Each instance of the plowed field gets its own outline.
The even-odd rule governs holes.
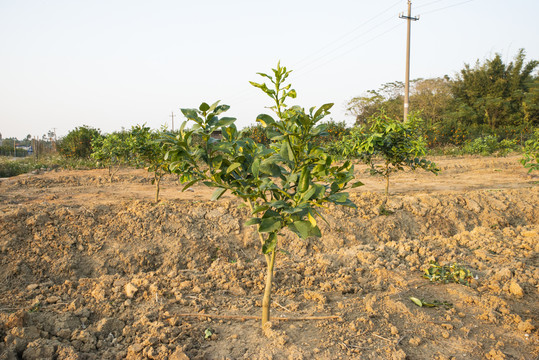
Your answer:
[[[111,184],[105,170],[73,171],[52,171],[0,180],[0,359],[140,359],[538,359],[539,351],[539,178],[528,175],[516,156],[504,158],[465,157],[433,159],[443,171],[437,176],[420,172],[406,172],[393,177],[387,215],[378,213],[384,185],[382,179],[369,176],[364,166],[357,167],[357,178],[366,184],[350,194],[358,209],[331,207],[324,212],[329,224],[322,224],[323,237],[305,242],[285,232],[279,246],[286,251],[277,257],[271,323],[263,330],[254,316],[260,316],[265,267],[254,228],[243,226],[248,214],[230,194],[215,202],[208,201],[212,192],[201,185],[183,193],[174,176],[164,179],[160,202],[155,205],[151,175],[141,170],[122,169]],[[421,275],[432,259],[442,264],[457,263],[472,271],[474,278],[469,285],[432,283]],[[409,297],[447,304],[435,307],[418,307]],[[335,317],[319,320],[308,317]]]

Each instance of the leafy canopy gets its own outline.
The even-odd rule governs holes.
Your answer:
[[[216,189],[212,198],[217,200],[227,191],[242,199],[251,207],[252,217],[246,224],[257,225],[258,232],[263,234],[262,251],[267,254],[276,250],[277,234],[286,227],[302,238],[321,235],[316,218],[320,216],[320,209],[327,203],[354,206],[343,191],[353,178],[353,166],[348,161],[340,165],[333,165],[333,159],[320,147],[316,145],[315,138],[326,134],[326,124],[319,123],[329,112],[333,104],[325,104],[317,109],[313,107],[307,111],[297,106],[288,107],[284,100],[296,97],[296,91],[283,83],[291,73],[279,65],[273,71],[273,76],[260,73],[262,77],[269,79],[272,85],[250,82],[275,101],[271,108],[277,116],[277,120],[267,114],[258,115],[257,120],[265,129],[271,142],[266,146],[242,135],[234,124],[235,118],[218,117],[230,108],[226,105],[202,103],[198,109],[181,109],[182,113],[194,125],[189,129],[183,123],[179,135],[174,137],[169,135],[168,140],[171,147],[166,156],[172,171],[181,174],[181,180],[186,183],[183,190],[200,181]],[[202,146],[195,148],[190,145],[195,134],[202,138]],[[218,132],[223,135],[221,140],[211,135]]]

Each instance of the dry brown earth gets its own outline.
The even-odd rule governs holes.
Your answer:
[[[281,245],[288,252],[277,259],[271,326],[261,330],[257,320],[225,318],[229,316],[259,316],[265,268],[253,228],[243,226],[247,213],[230,195],[217,202],[209,202],[211,191],[201,186],[182,193],[173,176],[164,180],[161,203],[153,205],[153,188],[148,174],[140,170],[122,170],[114,183],[108,184],[106,171],[52,171],[0,180],[0,359],[141,359],[537,359],[539,355],[539,178],[528,175],[515,156],[504,158],[436,158],[443,172],[438,176],[417,172],[402,173],[392,180],[392,196],[387,206],[395,213],[384,217],[378,213],[383,185],[382,179],[368,176],[364,167],[358,167],[358,178],[366,184],[351,193],[358,209],[330,208],[325,214],[331,226],[323,225],[323,238],[305,242],[285,233]],[[431,283],[421,275],[430,260],[466,265],[476,277],[471,286]],[[409,297],[452,303],[452,308],[419,308]],[[329,320],[279,321],[279,317],[331,316],[341,317]],[[219,315],[224,318],[186,317],[185,313]]]

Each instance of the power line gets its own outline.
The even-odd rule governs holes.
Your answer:
[[[336,43],[345,38],[356,31],[362,28],[369,23],[387,12],[397,5],[402,1],[398,0],[389,7],[384,10],[376,15],[372,17],[358,26],[329,43],[318,50],[312,53],[296,63],[292,66],[297,66],[311,57],[321,52]]]
[[[370,39],[351,48],[343,53],[340,54],[324,62],[309,70],[302,73],[300,69],[300,74],[295,77],[299,78],[306,75],[319,68],[345,55],[355,50],[360,47],[365,45],[377,39],[390,32],[398,27],[402,25],[402,23],[399,23],[385,31]]]
[[[380,23],[374,26],[362,33],[355,37],[340,45],[332,50],[327,52],[323,55],[309,62],[307,65],[303,66],[304,68],[309,66],[314,63],[334,53],[340,49],[371,32],[377,28],[393,20],[393,16],[392,16],[381,23]]]
[[[442,1],[447,1],[445,0],[434,0],[436,1],[432,1],[424,4],[420,4],[419,6],[416,6],[416,10],[420,8],[427,7],[431,5]]]
[[[299,67],[294,70],[296,74],[295,79],[300,78],[341,57],[375,40],[392,31],[403,24],[401,22],[372,38],[357,45],[315,66],[310,69],[306,70],[309,66],[323,59],[356,40],[364,36],[375,29],[391,21],[394,18],[389,18],[384,21],[368,29],[360,34],[320,56],[312,60],[306,65]],[[402,1],[398,1],[383,11],[368,20],[364,23],[338,38],[329,44],[321,48],[317,51],[306,57],[293,65],[296,66],[309,59],[314,55],[319,53],[337,43],[370,22],[379,17]],[[467,0],[458,3],[429,11],[422,14],[427,14],[443,10],[474,1],[475,0]],[[248,89],[240,92],[236,95],[232,96],[229,100],[241,98],[248,93],[255,93],[254,89]],[[426,7],[444,0],[435,0],[417,7]]]
[[[403,23],[397,23],[396,25],[377,35],[333,57],[324,62],[319,64],[312,68],[308,70],[303,70],[306,68],[301,68],[298,70],[294,70],[295,75],[295,79],[301,78],[309,74],[323,66],[328,64],[341,57],[381,37],[392,31],[398,27],[403,25]],[[248,93],[255,94],[255,88],[250,88],[243,91],[232,97],[232,99],[238,99],[243,97]],[[243,100],[238,102],[241,103],[246,100]],[[230,97],[228,101],[232,100]]]
[[[294,68],[296,73],[299,72],[326,57],[331,55],[340,49],[371,32],[377,28],[393,20],[393,15],[384,21],[375,25],[358,35],[350,39],[344,43],[328,51],[321,56],[311,59],[313,56],[322,52],[326,49],[339,42],[350,35],[374,20],[380,17],[399,4],[402,0],[398,0],[390,6],[353,29],[342,35],[336,39],[292,65],[291,68]],[[252,89],[248,89],[240,92],[232,96],[229,100],[241,97],[245,94],[252,91]],[[365,44],[384,34],[385,32],[365,42],[340,55],[341,56],[346,54],[360,46]],[[325,64],[334,60],[335,57],[320,65],[313,68],[316,69]],[[306,65],[298,66],[308,60],[310,60]]]
[[[468,0],[458,3],[454,4],[444,7],[436,9],[423,13],[424,14],[429,14],[435,12],[436,12],[450,8],[465,4],[476,0]]]

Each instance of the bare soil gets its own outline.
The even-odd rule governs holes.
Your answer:
[[[0,359],[423,359],[538,359],[539,351],[539,178],[528,175],[515,156],[504,158],[467,157],[434,159],[443,170],[438,176],[421,172],[405,172],[392,178],[389,215],[379,214],[384,184],[381,178],[371,177],[364,166],[357,167],[357,178],[366,184],[350,194],[358,209],[331,207],[324,212],[329,224],[322,224],[323,237],[305,242],[285,232],[280,244],[287,253],[279,254],[276,265],[271,325],[261,329],[258,321],[247,316],[260,316],[265,267],[254,228],[243,226],[248,214],[238,201],[227,194],[218,202],[210,202],[211,190],[199,185],[184,193],[172,175],[164,180],[161,201],[155,205],[151,175],[141,170],[122,169],[113,183],[109,183],[106,170],[76,171],[52,171],[0,180]],[[421,275],[432,259],[444,264],[457,262],[471,270],[475,277],[470,286],[432,283]],[[451,307],[418,307],[411,298],[452,303]],[[278,319],[335,316],[326,320]]]

